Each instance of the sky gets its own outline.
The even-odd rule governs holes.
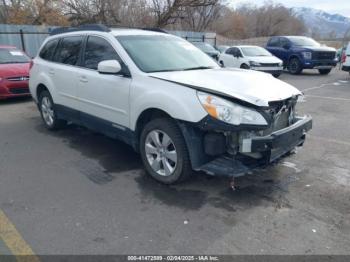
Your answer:
[[[350,0],[275,0],[272,2],[281,3],[288,7],[309,7],[322,10],[327,12],[331,14],[335,14],[337,13],[345,16],[350,17]],[[244,3],[252,3],[258,5],[258,6],[263,4],[266,0],[227,0],[227,2],[230,2],[233,7],[237,7],[239,4]]]

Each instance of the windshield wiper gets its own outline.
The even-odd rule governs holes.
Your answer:
[[[213,69],[214,69],[214,67],[204,66],[199,66],[201,67],[196,67],[184,69],[182,70],[185,71],[198,70]]]

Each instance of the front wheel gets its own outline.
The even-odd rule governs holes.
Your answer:
[[[187,147],[181,131],[175,122],[169,119],[163,118],[159,119],[156,119],[148,123],[144,128],[141,134],[140,141],[140,152],[143,163],[148,174],[158,181],[165,184],[173,184],[184,180],[188,178],[192,172],[191,164]]]
[[[331,71],[333,69],[319,69],[319,73],[322,75],[328,75]]]
[[[280,77],[282,73],[280,72],[279,73],[275,73],[271,74],[276,78],[279,78]]]
[[[242,64],[240,68],[242,69],[246,69],[247,70],[251,68],[246,64]]]
[[[303,69],[300,61],[298,58],[292,58],[289,62],[288,67],[288,71],[292,74],[296,75],[301,73]]]

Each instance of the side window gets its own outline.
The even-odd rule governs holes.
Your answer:
[[[76,65],[78,60],[80,51],[82,46],[83,38],[82,36],[71,36],[73,37],[69,37],[63,38],[63,39],[60,43],[55,53],[54,60],[56,62],[57,62],[70,65]]]
[[[271,38],[268,44],[269,47],[279,47],[279,39],[278,37],[274,37],[272,38]]]
[[[83,68],[84,67],[91,69],[97,70],[98,65],[101,61],[108,60],[116,60],[121,61],[120,57],[118,55],[113,47],[104,39],[100,37],[93,36],[89,36],[88,40],[87,41],[84,56]]]
[[[233,48],[229,48],[228,51],[227,49],[225,53],[229,55],[232,55],[233,53]]]
[[[40,52],[39,56],[43,59],[46,60],[51,61],[57,45],[59,41],[59,39],[53,39],[55,40],[48,41],[45,45]]]
[[[285,38],[280,38],[280,41],[279,46],[282,47],[283,47],[289,43],[289,41]]]

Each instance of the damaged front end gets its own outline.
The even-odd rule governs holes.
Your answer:
[[[197,171],[202,171],[210,175],[220,175],[234,177],[242,176],[255,168],[265,166],[277,161],[292,151],[298,146],[302,146],[305,140],[306,133],[312,129],[312,118],[308,116],[302,117],[297,116],[296,112],[297,96],[285,100],[276,102],[270,102],[268,107],[261,108],[255,107],[254,110],[264,118],[265,122],[259,118],[255,118],[253,114],[247,116],[253,118],[251,123],[247,124],[242,121],[238,125],[238,120],[223,121],[217,117],[218,112],[210,112],[211,108],[206,105],[204,105],[209,113],[207,117],[195,125],[187,123],[181,123],[180,125],[188,146],[193,169]],[[229,114],[224,110],[219,111],[228,119],[225,115]],[[256,120],[260,121],[257,125],[252,122]],[[236,109],[232,114],[239,113]],[[236,121],[237,125],[230,123]],[[250,122],[249,118],[246,122]]]

